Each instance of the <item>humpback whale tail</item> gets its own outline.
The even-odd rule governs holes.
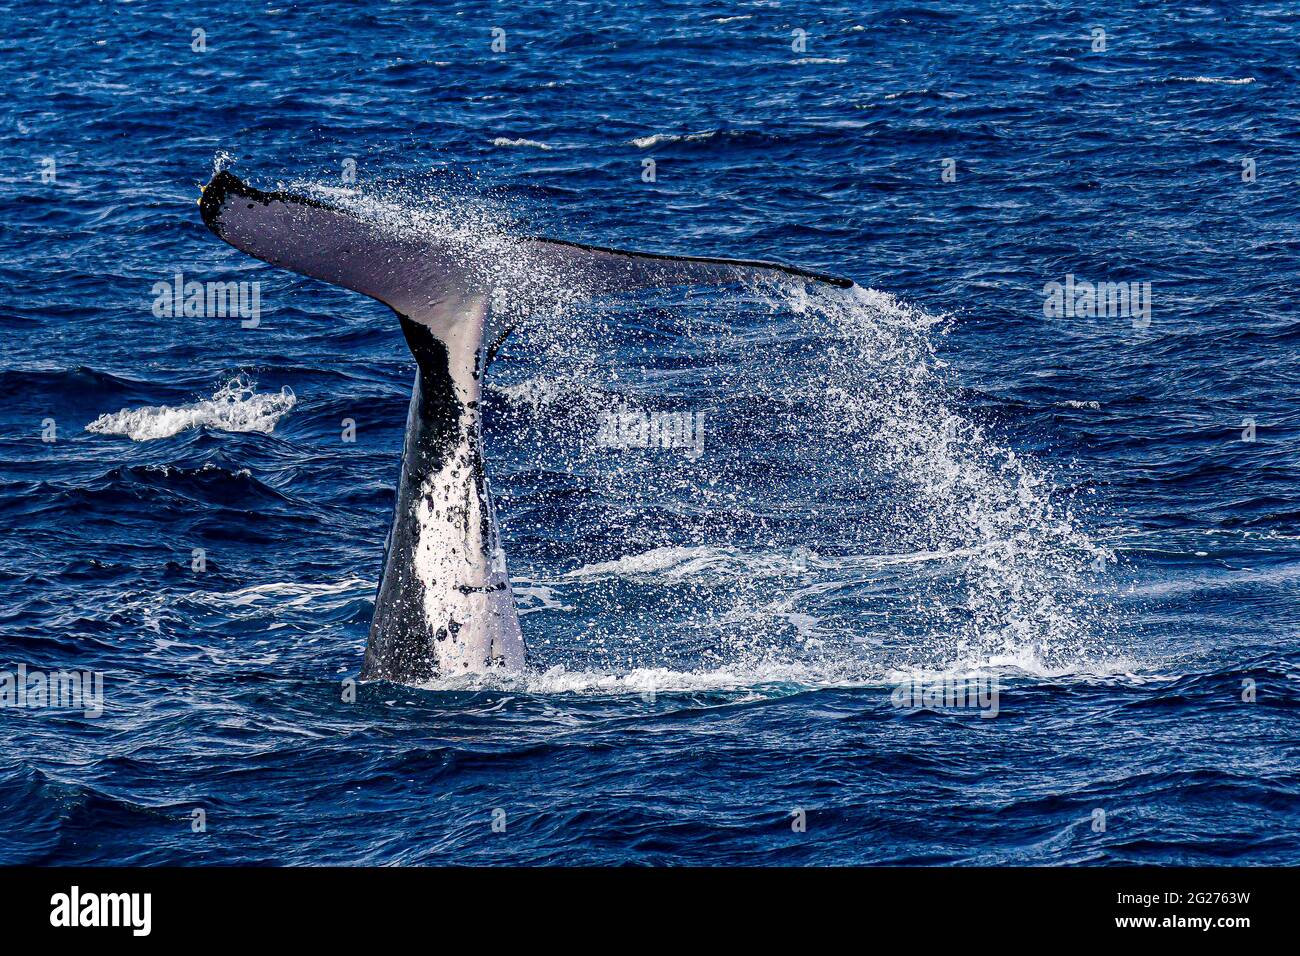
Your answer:
[[[524,649],[482,457],[480,402],[483,374],[516,318],[578,300],[647,288],[692,284],[712,285],[782,276],[846,289],[852,281],[770,262],[629,252],[550,239],[493,236],[489,242],[461,232],[420,229],[292,193],[259,191],[223,170],[206,185],[199,201],[203,220],[214,233],[238,249],[278,266],[365,294],[392,308],[418,366],[407,423],[395,511],[361,677],[423,683],[438,676],[524,666]]]

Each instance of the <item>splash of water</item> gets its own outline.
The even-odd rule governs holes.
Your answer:
[[[625,400],[681,402],[683,387],[672,380],[656,383],[602,346],[548,330],[520,330],[546,372],[499,385],[497,393],[522,417],[528,447],[547,449],[532,465],[579,476],[607,517],[573,533],[577,542],[618,534],[626,546],[613,556],[575,543],[576,570],[537,576],[567,604],[603,609],[603,625],[556,639],[556,651],[580,636],[592,665],[646,669],[669,654],[683,669],[761,674],[802,666],[828,680],[868,679],[901,669],[1013,668],[1040,674],[1091,670],[1114,657],[1104,574],[1115,556],[1088,535],[1086,507],[1055,485],[1050,474],[969,418],[936,348],[946,322],[873,290],[817,291],[784,282],[710,304],[739,321],[716,321],[724,332],[693,330],[688,339],[714,366],[692,379],[691,406],[716,423],[702,465],[663,456],[617,457],[590,447],[599,412]],[[719,515],[669,533],[648,529],[662,509],[680,509],[684,498],[690,510]],[[754,300],[768,307],[768,329],[757,334],[741,320]],[[651,592],[657,612],[627,618],[627,605],[646,602]],[[797,510],[811,516],[801,529],[776,526]],[[774,467],[798,474],[777,484],[761,477]],[[656,636],[646,653],[630,652],[649,628]],[[755,348],[782,340],[800,343],[790,348]],[[594,404],[573,401],[575,393],[599,397]],[[747,404],[765,408],[761,417],[746,413]],[[755,526],[749,548],[737,541]]]
[[[87,431],[109,435],[123,435],[134,441],[148,441],[170,437],[188,429],[202,426],[229,432],[255,432],[270,434],[281,417],[295,406],[297,400],[292,390],[286,385],[277,393],[256,393],[256,384],[244,376],[237,376],[218,389],[210,398],[178,406],[148,406],[102,415],[85,427]]]
[[[236,155],[224,149],[220,149],[213,155],[212,176],[214,176],[233,167],[238,160]]]
[[[436,238],[476,280],[498,291],[492,310],[516,324],[507,368],[495,367],[488,388],[515,422],[497,449],[519,465],[552,475],[594,506],[573,519],[568,565],[524,565],[515,585],[551,595],[551,602],[530,610],[530,643],[543,668],[625,674],[667,667],[675,673],[774,673],[790,668],[839,680],[917,668],[1015,667],[1041,673],[1089,667],[1110,653],[1104,582],[1096,573],[1115,558],[1087,535],[1085,510],[1042,469],[968,416],[936,347],[947,323],[879,291],[824,289],[785,279],[751,285],[739,293],[674,298],[648,317],[642,302],[630,324],[626,305],[591,305],[585,278],[523,240],[503,205],[480,197],[386,188],[329,192],[329,198],[388,228]],[[603,412],[622,403],[647,408],[684,402],[713,423],[703,459],[612,453],[591,440]],[[655,319],[672,326],[664,346],[647,359],[645,348],[616,347],[626,327]],[[689,571],[663,557],[690,553],[701,548]]]
[[[821,419],[825,438],[853,439],[874,471],[897,479],[886,518],[913,549],[956,556],[916,603],[929,638],[922,646],[934,661],[953,666],[1012,664],[1032,669],[1059,668],[1102,653],[1103,620],[1096,598],[1096,569],[1114,561],[1114,554],[1094,542],[1082,527],[1076,504],[1057,489],[1045,470],[1005,447],[955,405],[954,391],[934,347],[940,321],[877,291],[856,288],[843,295],[818,295],[804,313],[830,330],[841,346],[826,352],[826,376],[839,384],[825,391]],[[801,301],[785,298],[797,310]]]

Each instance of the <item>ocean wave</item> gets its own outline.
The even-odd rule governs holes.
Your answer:
[[[1203,84],[1234,85],[1246,85],[1256,82],[1254,77],[1231,78],[1200,76],[1191,77],[1183,76],[1174,76],[1169,78],[1168,82],[1181,82]]]
[[[28,370],[16,369],[0,370],[0,398],[7,399],[34,392],[51,392],[55,393],[74,392],[80,395],[106,393],[128,393],[143,390],[148,383],[114,375],[84,366],[69,369],[48,369]]]
[[[563,575],[566,579],[585,580],[655,576],[670,580],[678,580],[699,575],[755,577],[796,574],[811,570],[844,571],[870,571],[893,567],[961,560],[977,557],[980,552],[976,549],[877,554],[823,556],[806,547],[764,551],[743,551],[737,548],[701,545],[697,546],[664,546],[606,561],[590,563]]]
[[[889,101],[911,98],[927,97],[941,99],[964,99],[967,95],[956,92],[923,88],[921,89],[907,89],[886,94],[882,99]]]
[[[300,607],[323,602],[327,608],[360,597],[372,597],[377,583],[372,580],[354,576],[336,582],[318,583],[286,582],[274,582],[252,586],[226,593],[196,592],[189,596],[207,604],[243,608],[250,608],[268,605],[279,607]]]
[[[432,691],[499,691],[546,695],[647,696],[661,694],[725,693],[740,701],[789,696],[796,693],[832,689],[891,690],[907,682],[996,680],[1000,684],[1021,686],[1071,684],[1136,687],[1172,684],[1181,675],[1165,673],[1129,658],[1121,657],[1082,662],[1075,666],[1047,667],[1034,658],[1009,657],[989,662],[960,662],[937,668],[899,668],[820,661],[816,663],[766,661],[695,670],[654,667],[630,668],[626,670],[569,668],[563,665],[517,673],[486,673],[449,676],[418,685],[418,689]]]
[[[720,135],[731,136],[743,135],[743,131],[702,130],[698,132],[681,134],[665,133],[659,133],[635,138],[629,142],[638,148],[647,149],[667,143],[684,142],[699,142],[712,139]]]
[[[567,573],[564,577],[577,580],[653,575],[673,579],[679,579],[703,573],[718,574],[782,574],[795,573],[806,564],[807,556],[797,551],[744,554],[733,548],[706,546],[666,546],[608,561],[589,564]]]
[[[571,670],[563,666],[553,667],[543,672],[522,675],[513,682],[508,678],[501,678],[503,686],[539,694],[612,695],[647,695],[663,693],[722,692],[740,693],[743,699],[754,699],[771,695],[783,686],[786,693],[798,689],[851,685],[853,681],[797,664],[781,664],[750,668],[685,671],[662,668],[636,668],[623,672],[596,670]],[[451,689],[464,682],[466,688],[490,679],[480,675],[477,680],[438,681],[435,689]]]
[[[525,138],[512,139],[505,137],[497,137],[492,140],[492,145],[498,147],[525,147],[538,149],[544,151],[551,151],[554,147],[546,143]]]
[[[102,415],[86,426],[86,431],[108,435],[123,435],[134,441],[147,441],[170,437],[187,430],[201,426],[229,432],[270,434],[282,416],[296,406],[297,400],[292,390],[286,385],[277,393],[257,393],[255,384],[242,377],[237,377],[221,387],[208,399],[175,407],[164,405],[122,410],[116,413]]]

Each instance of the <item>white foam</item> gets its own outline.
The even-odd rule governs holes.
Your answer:
[[[1169,79],[1174,82],[1185,82],[1201,84],[1236,85],[1244,85],[1256,82],[1254,77],[1230,78],[1199,76],[1194,77],[1174,76]]]
[[[645,576],[660,577],[669,580],[679,580],[699,575],[714,577],[724,576],[786,574],[797,573],[806,557],[795,550],[780,552],[743,553],[734,548],[707,546],[665,546],[607,561],[588,564],[567,573],[566,578],[583,580]]]
[[[255,385],[242,377],[237,377],[218,389],[211,398],[180,406],[148,406],[102,415],[85,427],[87,431],[109,435],[124,435],[134,441],[147,441],[170,437],[189,429],[202,426],[229,432],[270,434],[282,416],[295,406],[298,399],[287,385],[277,393],[256,393]]]
[[[742,700],[760,699],[822,689],[861,689],[890,690],[907,681],[957,679],[998,679],[1003,695],[1014,694],[1014,683],[1072,682],[1140,685],[1177,679],[1178,675],[1161,672],[1131,659],[1121,657],[1080,663],[1074,667],[1046,667],[1039,661],[1007,658],[994,661],[958,662],[942,668],[885,668],[861,665],[840,667],[783,662],[772,662],[708,669],[634,668],[626,670],[570,669],[560,664],[543,671],[478,673],[438,679],[418,686],[425,691],[497,691],[580,696],[639,696],[648,700],[658,694],[723,693],[739,695]]]
[[[224,593],[204,591],[191,593],[190,598],[201,598],[207,603],[237,607],[259,607],[270,603],[277,607],[302,607],[317,603],[324,599],[341,597],[345,600],[352,600],[359,596],[373,596],[376,582],[358,577],[350,577],[337,582],[327,583],[274,582]]]
[[[543,584],[513,577],[511,583],[518,614],[521,618],[528,614],[543,611],[575,611],[574,607],[566,604],[559,598],[556,589]]]
[[[542,672],[472,674],[443,679],[420,685],[422,689],[444,691],[496,690],[546,694],[566,694],[592,696],[615,696],[636,695],[644,697],[661,693],[718,692],[738,693],[749,699],[813,688],[839,686],[868,686],[881,682],[864,677],[853,678],[839,677],[798,664],[773,664],[749,668],[685,671],[662,668],[635,668],[624,671],[589,669],[571,670],[561,665]]]
[[[708,140],[718,135],[720,131],[712,130],[707,130],[694,133],[684,134],[657,133],[652,135],[635,138],[631,141],[631,144],[643,149],[651,148],[662,144],[682,141],[693,142]]]
[[[1020,680],[1041,681],[1121,682],[1138,684],[1177,679],[1178,674],[1167,674],[1153,669],[1150,662],[1140,662],[1129,656],[1115,656],[1077,661],[1069,665],[1049,666],[1032,655],[1033,654],[995,655],[988,659],[959,660],[942,667],[910,667],[888,668],[881,674],[881,682],[892,686],[911,681],[934,681],[946,679],[996,678],[1007,682]]]
[[[547,143],[525,138],[510,139],[506,137],[497,137],[493,139],[492,144],[497,147],[522,147],[533,148],[548,152],[554,148]]]
[[[606,561],[587,564],[566,573],[564,578],[584,580],[647,577],[673,581],[699,576],[714,578],[729,576],[757,577],[796,574],[811,568],[834,571],[877,570],[891,567],[967,559],[979,555],[978,549],[912,552],[892,554],[858,554],[827,557],[819,555],[804,546],[785,550],[745,551],[736,548],[702,545],[698,546],[664,546]]]

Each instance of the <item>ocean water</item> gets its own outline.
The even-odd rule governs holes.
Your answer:
[[[0,282],[0,670],[102,672],[104,712],[9,706],[0,715],[0,861],[49,863],[506,864],[1296,864],[1299,860],[1300,319],[1296,312],[1300,10],[1288,3],[989,4],[601,4],[229,3],[213,10],[143,2],[9,6],[0,15]],[[783,286],[650,293],[529,316],[503,347],[488,377],[485,445],[531,665],[516,677],[356,687],[391,510],[413,363],[387,308],[242,256],[207,232],[194,201],[216,167],[259,185],[335,195],[468,236],[536,235],[661,252],[773,259],[854,278],[861,288],[837,293]],[[155,286],[185,280],[257,283],[257,318],[155,314]],[[653,414],[690,426],[690,448],[611,448],[601,428]],[[982,689],[978,706],[910,696],[934,687]],[[1121,283],[1125,299],[1088,310],[1085,283]],[[1071,288],[1070,308],[1053,309],[1053,282]]]

